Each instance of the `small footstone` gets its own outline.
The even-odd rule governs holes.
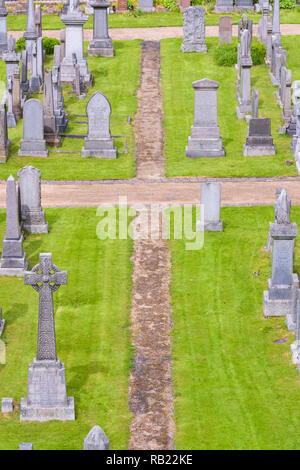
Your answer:
[[[13,411],[13,398],[2,398],[1,403],[1,412],[4,413],[12,413]]]
[[[33,450],[33,444],[31,443],[21,443],[19,449],[20,450]]]

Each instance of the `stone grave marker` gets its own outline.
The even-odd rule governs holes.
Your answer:
[[[183,18],[183,41],[181,45],[181,52],[194,52],[207,53],[207,47],[205,43],[205,9],[201,7],[196,6],[184,9]]]
[[[224,16],[219,18],[219,43],[220,45],[225,44],[231,44],[232,42],[232,19],[233,18]]]
[[[102,428],[100,426],[96,425],[90,431],[86,437],[84,441],[84,450],[109,450],[109,440]]]
[[[220,220],[221,193],[221,184],[212,182],[210,183],[201,183],[201,204],[203,207],[204,220],[197,223],[197,231],[223,231],[223,224]]]
[[[243,150],[244,156],[248,157],[255,156],[262,156],[275,155],[276,151],[275,147],[271,133],[271,122],[270,118],[252,118],[249,123],[248,134],[246,139],[246,143]]]
[[[46,143],[44,137],[44,128],[43,105],[39,100],[35,99],[31,99],[26,101],[23,108],[23,137],[18,155],[21,156],[27,156],[48,157],[48,151],[46,147]]]

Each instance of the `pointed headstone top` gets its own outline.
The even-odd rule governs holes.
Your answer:
[[[287,193],[285,188],[283,188],[275,203],[275,222],[278,224],[283,224],[287,225],[291,223],[290,218],[291,201]]]
[[[193,84],[192,84],[195,89],[218,89],[219,85],[219,82],[206,78],[193,82]]]
[[[96,425],[91,430],[86,437],[84,441],[84,450],[108,450],[109,448],[109,440],[102,428],[100,426]]]

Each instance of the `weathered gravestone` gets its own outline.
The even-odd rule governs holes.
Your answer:
[[[19,447],[19,450],[24,451],[32,451],[33,449],[33,443],[21,443]]]
[[[197,7],[191,7],[184,9],[183,18],[183,41],[181,45],[181,52],[196,52],[207,53],[207,47],[205,43],[205,9],[201,7],[195,6]]]
[[[266,47],[266,51],[265,62],[268,67],[271,65],[272,51],[272,21],[270,17],[269,16],[267,23],[267,28]]]
[[[25,285],[31,285],[39,294],[39,309],[38,330],[37,353],[33,363],[29,365],[28,393],[26,398],[21,398],[20,417],[21,421],[75,420],[74,400],[73,397],[67,397],[64,366],[56,355],[56,345],[53,300],[53,293],[62,285],[67,285],[67,271],[59,271],[58,267],[52,264],[52,255],[49,253],[41,253],[39,263],[30,272],[26,272],[24,280]]]
[[[232,42],[232,19],[233,18],[224,16],[219,18],[219,44],[231,44]]]
[[[1,412],[4,413],[12,413],[14,408],[13,403],[13,398],[2,398],[1,401]]]
[[[221,193],[221,192],[221,183],[201,183],[201,204],[203,207],[203,222],[202,220],[197,223],[197,231],[223,231],[223,224],[220,220]]]
[[[280,22],[280,0],[274,0],[273,6],[272,25],[272,29],[273,41],[274,41],[281,44]]]
[[[253,4],[253,0],[235,0],[235,9],[238,10],[252,10],[254,9]]]
[[[22,74],[21,82],[20,86],[23,93],[27,93],[29,89],[28,71],[27,62],[27,52],[25,49],[21,54],[21,66]]]
[[[7,51],[7,19],[8,11],[5,7],[5,2],[4,0],[0,0],[0,55],[2,55],[3,51]]]
[[[65,56],[65,45],[66,35],[66,31],[65,29],[61,29],[60,32],[60,63],[61,63]]]
[[[0,104],[0,163],[4,163],[7,161],[8,155],[8,150],[10,143],[9,138],[8,140],[7,123],[7,116],[6,105],[4,104]]]
[[[25,156],[48,157],[48,151],[46,147],[46,143],[44,137],[44,128],[43,105],[39,100],[35,99],[31,99],[26,101],[23,108],[23,137],[18,155],[21,156]]]
[[[1,337],[4,329],[5,323],[5,319],[3,319],[2,314],[2,309],[0,306],[0,339]]]
[[[186,156],[194,158],[201,157],[221,157],[225,156],[225,152],[220,134],[220,129],[218,125],[217,92],[219,86],[218,82],[206,78],[192,83],[195,91],[194,112],[194,123],[191,129],[191,135],[188,139],[188,145],[186,148]]]
[[[40,73],[40,67],[38,70],[38,50],[40,55],[40,47],[41,46],[37,47],[37,42],[33,42],[31,46],[31,66],[29,82],[29,91],[30,93],[39,92],[42,90],[42,81],[39,71]],[[39,68],[40,66],[40,61],[39,63]]]
[[[4,52],[3,51],[2,59],[5,63],[6,67],[6,83],[8,86],[8,79],[13,77],[14,69],[15,71],[16,66],[19,66],[20,56],[20,54],[15,51],[15,47],[16,43],[15,39],[10,35],[8,39],[8,50]]]
[[[106,57],[114,57],[114,47],[108,33],[108,28],[107,9],[111,3],[104,0],[92,0],[90,3],[94,10],[93,29],[93,37],[88,47],[88,56],[96,56],[100,55]]]
[[[8,79],[7,90],[7,107],[8,105],[7,114],[7,127],[16,127],[17,123],[17,120],[13,110],[13,77],[9,77]]]
[[[14,71],[13,78],[13,112],[17,120],[21,119],[22,114],[21,105],[21,99],[20,78],[20,70],[19,66],[17,66]]]
[[[26,32],[22,35],[25,39],[25,45],[28,57],[28,66],[31,71],[32,69],[32,56],[33,52],[32,49],[35,43],[36,46],[36,41],[38,37],[38,34],[35,27],[34,1],[35,0],[28,0],[27,9],[27,25]]]
[[[60,61],[61,45],[55,45],[54,47],[53,70],[52,74],[53,92],[54,113],[58,132],[65,132],[67,128],[68,124],[68,116],[65,112],[64,105],[64,99],[61,86],[59,85],[60,65]]]
[[[84,440],[84,450],[109,450],[109,440],[102,428],[100,426],[96,425],[90,431]]]
[[[15,180],[12,175],[7,179],[6,194],[6,233],[3,242],[3,251],[0,263],[0,275],[13,276],[24,276],[24,272],[28,267],[25,254],[23,251],[23,236],[20,229],[19,214],[19,203],[17,190]]]
[[[244,13],[238,23],[238,40],[241,41],[241,39],[242,33],[246,30],[248,30],[250,37],[250,51],[251,49],[251,45],[253,33],[253,21],[247,17],[248,16]]]
[[[90,156],[100,158],[117,158],[117,150],[114,146],[114,141],[110,131],[110,123],[111,107],[107,98],[99,91],[98,91],[92,95],[87,104],[86,111],[88,118],[88,134],[84,141],[84,146],[82,149],[82,157],[88,157]]]
[[[154,12],[155,10],[155,8],[153,6],[153,0],[139,0],[138,5],[139,9],[143,12]]]
[[[290,136],[293,136],[292,144],[292,148],[294,148],[296,132],[296,124],[297,118],[296,107],[298,102],[300,102],[300,81],[298,80],[297,82],[297,80],[292,83],[292,88],[293,90],[292,95],[292,99],[293,109],[292,113],[287,130],[287,134]],[[300,127],[299,130],[300,132]]]
[[[26,166],[18,171],[18,176],[20,199],[21,219],[23,228],[30,233],[48,233],[48,224],[45,220],[45,213],[42,209],[41,204],[41,174],[40,170],[35,168],[32,166]]]
[[[41,5],[39,4],[35,6],[35,26],[38,37],[42,37],[42,16]]]
[[[270,118],[251,118],[249,123],[248,134],[246,139],[246,143],[243,149],[244,156],[262,156],[275,155],[276,151],[275,147],[271,133],[271,122]]]
[[[263,3],[262,13],[262,17],[259,23],[258,28],[258,40],[266,45],[267,43],[267,38],[268,22],[270,19],[270,9],[268,1]]]
[[[265,247],[264,247],[266,252],[269,252],[272,248],[272,238],[270,232],[269,230],[267,240]],[[276,196],[276,201],[280,195],[283,188],[281,187],[277,187],[276,190],[275,194]],[[275,215],[274,216],[274,222],[275,220]],[[274,213],[275,214],[275,210]]]
[[[36,42],[37,50],[37,56],[36,54],[37,61],[37,74],[40,79],[40,81],[43,85],[44,79],[44,59],[43,42],[43,38],[41,37],[39,37]]]
[[[251,40],[252,40],[250,32],[246,28],[241,34],[240,59],[239,57],[240,65],[240,75],[239,90],[237,94],[238,105],[236,109],[238,119],[242,119],[246,117],[251,111],[251,69],[252,65],[251,50]]]
[[[290,346],[292,354],[292,360],[295,365],[296,363],[300,372],[300,289],[297,290],[296,299],[297,304],[296,309],[296,335],[295,342]]]
[[[60,146],[61,143],[61,139],[58,133],[54,111],[53,85],[52,80],[52,76],[50,68],[46,68],[45,72],[44,85],[44,100],[43,104],[44,116],[44,137],[47,143],[54,146]]]
[[[79,9],[78,0],[70,0],[70,6],[67,13],[60,16],[61,21],[66,27],[65,55],[61,63],[60,83],[65,84],[72,84],[74,79],[75,72],[74,71],[73,54],[76,54],[77,60],[80,67],[80,73],[85,83],[92,83],[93,78],[88,69],[87,61],[84,56],[83,47],[83,25],[88,21],[88,15],[83,15]]]
[[[272,265],[271,278],[268,282],[269,291],[264,291],[264,303],[263,301],[264,314],[266,317],[273,316],[282,316],[286,315],[286,321],[289,330],[295,329],[296,319],[296,294],[299,287],[298,275],[293,273],[294,241],[297,235],[297,227],[296,223],[291,223],[290,218],[290,212],[291,202],[285,189],[282,190],[275,204],[275,222],[270,224],[270,233],[272,240]]]
[[[217,13],[228,13],[233,11],[233,0],[216,0],[216,2],[214,10]]]
[[[282,85],[282,104],[283,108],[282,115],[282,119],[284,123],[284,127],[288,129],[292,114],[291,94],[292,78],[292,71],[288,69],[286,72],[285,77],[285,81]]]
[[[252,90],[252,110],[251,114],[252,118],[258,118],[259,106],[259,90],[255,88],[255,89]]]

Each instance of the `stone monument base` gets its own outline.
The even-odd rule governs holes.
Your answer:
[[[55,113],[56,125],[59,133],[60,132],[65,132],[68,126],[68,115],[63,112],[65,111],[61,110],[61,112]]]
[[[220,131],[219,126],[213,127],[198,127],[192,126],[191,131],[191,135],[188,139],[188,145],[186,148],[186,156],[191,158],[206,157],[225,157],[225,150],[222,144],[222,139],[220,136]]]
[[[26,140],[22,139],[21,141],[21,145],[20,149],[18,153],[19,156],[25,156],[44,157],[48,157],[48,151],[46,147],[46,143],[45,140]]]
[[[137,7],[143,12],[155,12],[155,8],[153,6],[151,7],[141,6]]]
[[[184,43],[183,41],[180,48],[182,52],[192,52],[207,53],[207,47],[205,43]]]
[[[232,6],[226,6],[228,7],[224,6],[215,6],[214,10],[212,10],[216,13],[230,13],[234,11],[234,7]]]
[[[7,127],[12,128],[16,127],[17,126],[17,122],[16,117],[14,113],[9,113],[8,111],[7,116]]]
[[[245,144],[243,147],[243,153],[245,157],[249,157],[254,156],[254,157],[265,156],[271,156],[276,154],[276,149],[274,144],[270,145],[260,145],[262,146],[257,145],[257,146],[253,145],[253,146]]]
[[[32,93],[37,92],[41,92],[42,90],[42,84],[39,76],[32,76],[34,77],[30,77],[29,82],[29,92]]]
[[[113,138],[109,139],[91,139],[85,138],[84,142],[84,146],[82,149],[82,157],[87,157],[106,158],[113,159],[117,158],[117,149],[113,147],[114,143]]]
[[[214,222],[206,222],[198,221],[196,225],[196,231],[205,231],[203,232],[215,231],[222,232],[223,230],[223,223],[222,221]]]
[[[66,396],[65,371],[64,365],[59,361],[46,361],[48,360],[38,361],[35,359],[33,363],[29,365],[28,398],[21,398],[20,421],[40,421],[61,420],[59,421],[75,420],[74,398]]]
[[[296,325],[297,291],[299,287],[299,282],[297,274],[293,274],[293,286],[280,285],[272,286],[271,283],[271,279],[268,280],[268,284],[269,290],[264,292],[263,307],[264,315],[265,317],[276,316],[286,316],[286,322],[289,330],[294,330]],[[271,298],[270,297],[270,291],[272,291]]]
[[[26,217],[24,221],[23,220],[22,228],[26,230],[29,233],[48,233],[48,222],[45,222],[45,213],[46,212],[42,211],[37,210],[39,211],[34,211],[26,212]]]
[[[105,38],[102,40],[96,39],[98,40],[91,41],[88,47],[87,54],[89,56],[96,56],[100,55],[106,57],[113,57],[114,55],[114,47],[110,38]]]
[[[72,85],[75,79],[75,64],[73,58],[65,57],[61,63],[60,74],[60,80],[59,85]],[[80,76],[86,84],[93,84],[93,77],[89,70],[88,71],[87,62],[85,58],[77,59],[77,63],[80,68]]]
[[[269,75],[273,86],[276,87],[274,86],[279,86],[279,80],[275,77],[271,71],[269,71]]]
[[[250,101],[249,103],[245,104],[239,104],[236,108],[236,112],[238,120],[245,119],[246,116],[251,114],[252,109],[252,105]]]
[[[0,263],[0,276],[13,276],[22,277],[24,276],[24,272],[28,269],[29,264],[26,260],[26,254],[24,252],[21,257],[10,256],[4,256],[3,254]],[[4,243],[9,240],[3,240],[3,245]],[[12,240],[11,242],[16,242]]]

